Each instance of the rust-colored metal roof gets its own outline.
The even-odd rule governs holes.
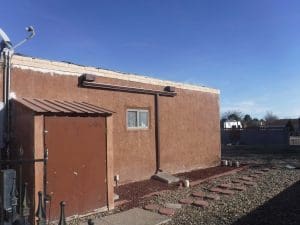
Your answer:
[[[19,99],[15,99],[15,100],[31,110],[37,113],[44,114],[76,114],[95,115],[110,116],[113,112],[109,110],[103,108],[86,102],[73,101],[57,100],[39,99],[33,98],[32,99],[26,98],[21,98]]]

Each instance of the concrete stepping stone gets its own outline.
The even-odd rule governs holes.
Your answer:
[[[253,178],[246,176],[244,176],[240,178],[240,180],[247,181],[253,181]]]
[[[255,171],[254,174],[260,175],[264,173],[263,171]]]
[[[205,193],[200,191],[196,192],[193,192],[192,195],[193,197],[197,197],[202,198],[205,196]]]
[[[217,194],[206,194],[204,198],[204,199],[213,200],[220,200],[220,196]]]
[[[156,204],[147,204],[149,205],[145,205],[143,208],[150,211],[155,211],[159,210],[160,206]]]
[[[193,205],[197,206],[198,207],[203,207],[204,208],[209,206],[209,203],[207,201],[201,200],[197,200],[195,201],[194,201]]]
[[[250,181],[247,181],[243,182],[245,185],[250,186],[257,186],[257,183],[255,182]]]
[[[231,189],[231,190],[244,191],[246,190],[246,187],[244,186],[233,186]]]
[[[177,203],[166,203],[165,206],[166,208],[177,209],[181,209],[182,205]]]
[[[168,208],[160,208],[158,212],[163,215],[168,216],[173,216],[174,215],[176,211],[174,209]]]
[[[184,198],[186,199],[181,199],[180,198],[179,203],[184,204],[189,204],[189,205],[193,203],[195,201],[193,199],[189,198]]]
[[[249,177],[257,179],[255,178],[259,178],[259,175],[255,174],[251,174],[250,176],[249,174]]]
[[[238,180],[232,180],[231,182],[235,184],[241,184],[242,182]]]
[[[226,189],[228,189],[232,187],[231,184],[221,184],[219,185],[218,186],[218,187]]]
[[[211,192],[215,192],[226,195],[233,195],[234,193],[234,191],[225,189],[217,188],[211,188],[210,190]]]
[[[129,210],[118,213],[111,215],[99,218],[94,220],[95,225],[153,225],[164,224],[170,221],[172,219],[167,216],[161,215],[160,214],[138,208],[134,208]]]
[[[156,173],[156,174],[152,176],[152,178],[168,184],[176,183],[180,181],[181,180],[177,177],[176,177],[169,173],[165,172],[160,172]]]

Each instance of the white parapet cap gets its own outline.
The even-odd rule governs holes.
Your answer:
[[[119,72],[95,67],[78,65],[66,62],[53,61],[25,56],[18,55],[14,55],[12,59],[12,67],[26,70],[30,70],[39,72],[44,73],[48,73],[60,75],[66,75],[79,76],[83,74],[90,74],[95,75],[101,77],[112,78],[116,79],[129,81],[162,86],[173,86],[177,88],[198,91],[207,92],[216,94],[220,94],[220,90],[203,86],[170,81],[153,78],[146,76],[138,75],[127,73]]]

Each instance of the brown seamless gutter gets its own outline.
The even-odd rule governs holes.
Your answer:
[[[175,92],[171,92],[163,91],[148,89],[138,88],[125,86],[121,86],[109,84],[99,83],[86,81],[82,81],[80,84],[81,87],[86,87],[99,89],[117,91],[126,92],[142,94],[147,94],[154,95],[158,94],[160,96],[173,97],[177,95]]]

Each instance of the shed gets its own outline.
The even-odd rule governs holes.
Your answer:
[[[22,182],[28,182],[30,194],[33,205],[32,209],[36,209],[38,201],[37,197],[38,190],[48,194],[48,199],[52,199],[46,206],[48,219],[51,221],[58,219],[59,215],[59,201],[65,201],[67,205],[66,210],[66,215],[84,215],[90,212],[105,210],[113,208],[113,161],[111,133],[112,123],[112,111],[103,108],[86,102],[42,99],[36,99],[21,98],[12,101],[12,136],[11,145],[12,153],[21,146],[24,152],[23,159],[34,159],[34,163],[24,165],[22,169]],[[48,159],[45,161],[40,159]]]

